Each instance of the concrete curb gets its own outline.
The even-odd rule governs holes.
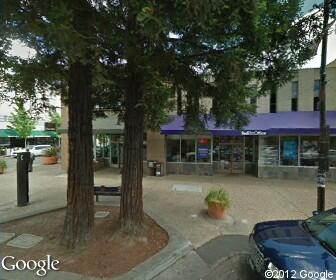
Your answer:
[[[36,209],[28,211],[23,213],[18,213],[20,214],[15,213],[12,215],[10,215],[5,218],[0,218],[0,225],[3,224],[15,221],[21,220],[25,218],[32,217],[42,214],[60,210],[66,208],[66,204],[64,203],[58,203],[60,204],[48,207],[47,207],[40,209]]]
[[[150,280],[164,271],[172,265],[181,258],[183,257],[193,250],[191,242],[185,239],[176,229],[172,227],[161,217],[157,216],[154,212],[149,209],[145,207],[145,213],[151,217],[155,221],[164,229],[166,230],[169,236],[169,242],[166,247],[159,252],[143,263],[134,268],[130,271],[114,279],[116,280]]]
[[[149,216],[169,234],[169,241],[166,247],[150,258],[137,266],[128,272],[115,278],[100,278],[84,276],[79,274],[61,271],[59,272],[50,271],[43,279],[52,280],[60,279],[65,280],[97,280],[101,279],[126,280],[150,280],[164,271],[180,259],[192,251],[193,249],[191,242],[185,239],[176,229],[171,226],[162,218],[149,209],[145,207],[145,213]],[[1,276],[3,280],[10,280],[41,279],[41,278],[28,271],[14,271],[10,272],[4,271],[0,268]],[[28,215],[17,217],[13,220],[16,220],[39,214],[46,213],[44,212],[40,213],[33,213],[33,215]],[[57,207],[54,209],[48,209],[48,212],[57,210],[65,207]]]

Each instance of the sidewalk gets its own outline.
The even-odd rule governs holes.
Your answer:
[[[215,275],[220,276],[227,266],[220,266],[217,270],[214,263],[223,259],[223,250],[214,252],[213,242],[223,243],[222,239],[234,235],[248,236],[255,223],[266,220],[281,219],[301,219],[310,216],[316,205],[316,189],[315,182],[290,180],[264,180],[249,176],[193,176],[171,175],[162,177],[145,177],[143,181],[144,189],[144,205],[147,210],[164,219],[166,224],[176,229],[184,239],[190,241],[194,249],[184,257],[173,264],[165,271],[153,279],[157,280],[174,279],[211,279],[209,275]],[[3,194],[0,198],[0,224],[11,219],[15,219],[66,206],[66,174],[57,166],[37,166],[30,175],[30,205],[20,208],[16,207],[16,175],[13,171],[0,176],[0,183]],[[204,198],[209,190],[222,186],[229,194],[231,206],[224,220],[219,221],[210,219],[207,215]],[[121,177],[117,170],[105,169],[95,173],[95,184],[120,185]],[[335,207],[336,195],[336,183],[328,183],[326,191],[326,200],[327,208]],[[100,197],[100,203],[118,205],[119,197]],[[240,269],[242,260],[237,258],[232,265]],[[177,191],[176,185],[182,186],[185,191]]]
[[[161,177],[145,177],[143,181],[144,189],[144,206],[161,216],[174,227],[179,230],[186,239],[191,241],[194,247],[198,248],[206,242],[222,234],[248,234],[255,223],[266,220],[279,219],[292,219],[309,217],[316,206],[316,189],[315,182],[290,180],[265,180],[249,176],[193,176],[172,175]],[[14,171],[0,176],[0,182],[2,193],[0,200],[0,223],[10,219],[18,218],[66,206],[66,174],[60,169],[60,165],[54,166],[39,166],[34,168],[34,172],[30,173],[30,204],[25,207],[16,207],[16,175]],[[208,218],[205,205],[203,200],[209,190],[222,186],[229,194],[231,206],[227,213],[227,217],[222,221],[216,221]],[[117,170],[105,169],[95,173],[95,184],[120,185],[121,177]],[[328,183],[326,191],[326,202],[327,208],[336,207],[336,183]],[[203,192],[195,192],[173,191],[172,187],[177,184],[195,187],[200,187]],[[101,197],[100,202],[118,204],[119,198]]]

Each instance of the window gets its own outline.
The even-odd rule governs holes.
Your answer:
[[[197,141],[197,162],[210,162],[211,160],[211,140],[209,137],[205,137],[203,138],[199,138]]]
[[[319,141],[317,136],[303,136],[301,137],[300,150],[300,165],[303,166],[317,166],[318,164],[319,151],[318,148],[319,145],[318,141]]]
[[[196,159],[195,154],[195,140],[193,136],[182,136],[181,143],[181,161],[184,162],[195,162]]]
[[[147,160],[147,136],[148,135],[144,134],[143,143],[143,160]]]
[[[330,251],[335,255],[336,249],[336,229],[335,225],[336,219],[336,214],[334,210],[323,212],[321,214],[311,217],[304,221],[303,225],[313,234],[315,238],[323,244]]]
[[[281,149],[280,160],[281,160],[280,164],[283,165],[297,166],[298,164],[298,137],[294,136],[284,136],[280,137],[280,145]]]
[[[259,160],[262,166],[263,165],[278,165],[279,153],[278,149],[279,147],[279,141],[277,136],[261,136],[260,139],[260,149]]]
[[[330,137],[329,142],[330,140],[329,147],[329,166],[332,167],[336,167],[336,137]]]
[[[96,156],[97,158],[101,158],[105,157],[105,158],[109,156],[109,152],[110,142],[109,143],[110,138],[109,135],[103,134],[98,134],[96,137]]]
[[[298,81],[294,81],[293,83],[292,81],[292,93],[291,106],[291,110],[293,111],[297,111],[298,109],[298,100],[299,90],[299,86]]]
[[[257,101],[257,98],[255,97],[251,97],[250,100],[250,104],[252,105],[256,105]]]
[[[245,161],[248,162],[256,162],[257,160],[257,152],[258,146],[256,142],[257,138],[257,136],[245,136]]]
[[[314,80],[314,93],[313,106],[313,110],[315,111],[319,111],[319,101],[320,85],[320,80]]]
[[[276,92],[272,92],[270,96],[270,113],[276,113],[276,106],[277,108],[276,103],[277,100],[276,96]]]
[[[180,160],[180,136],[168,136],[167,139],[167,162],[179,162]]]

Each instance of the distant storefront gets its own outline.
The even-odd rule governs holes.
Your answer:
[[[33,145],[46,144],[59,145],[60,139],[60,137],[58,133],[54,131],[32,131],[31,135],[27,138],[27,145]],[[11,129],[0,129],[0,147],[7,148],[25,147],[25,140],[19,137],[18,133],[15,130]]]
[[[209,175],[222,173],[227,174],[252,174],[256,176],[267,178],[284,178],[315,177],[317,169],[318,157],[319,112],[283,112],[279,113],[259,114],[252,117],[248,126],[240,131],[229,128],[217,128],[212,121],[208,121],[205,135],[185,135],[183,117],[176,116],[167,124],[161,127],[161,133],[165,135],[166,169],[166,174],[190,174]],[[329,157],[331,179],[336,179],[336,112],[328,112],[328,123],[331,129]]]

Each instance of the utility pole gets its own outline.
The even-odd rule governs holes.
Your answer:
[[[320,126],[319,149],[319,160],[317,184],[317,211],[320,212],[325,210],[325,190],[327,173],[329,169],[329,161],[328,157],[329,147],[329,126],[327,125],[326,110],[326,61],[327,53],[328,31],[328,27],[330,7],[331,2],[328,0],[324,0],[323,19],[322,49],[321,56],[320,79],[319,105],[320,109]]]

